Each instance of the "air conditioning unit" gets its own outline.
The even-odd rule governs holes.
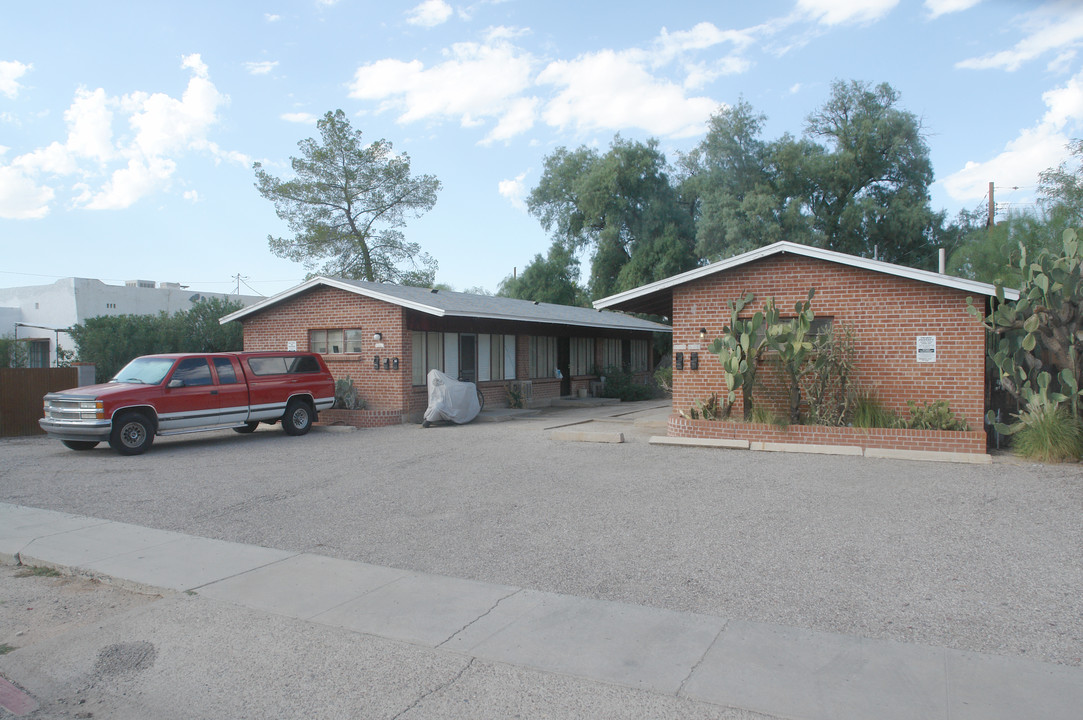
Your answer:
[[[518,393],[524,401],[533,399],[533,394],[532,381],[526,380],[518,380],[510,382],[511,391]]]

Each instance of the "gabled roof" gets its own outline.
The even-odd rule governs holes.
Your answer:
[[[438,317],[464,317],[647,332],[672,332],[668,326],[617,313],[587,308],[441,290],[437,291],[427,288],[331,278],[321,276],[221,318],[220,322],[224,323],[245,318],[319,286],[331,287]]]
[[[910,279],[985,296],[996,296],[996,287],[990,284],[941,274],[786,241],[782,241],[673,276],[595,301],[594,307],[600,309],[609,308],[632,312],[672,316],[672,288],[708,276],[772,256],[788,253]],[[1018,290],[1004,289],[1004,297],[1010,300],[1018,300]]]

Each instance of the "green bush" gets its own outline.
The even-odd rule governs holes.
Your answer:
[[[335,402],[334,407],[339,409],[354,410],[363,410],[366,406],[366,401],[360,397],[359,391],[351,378],[348,374],[346,377],[336,380],[335,385]]]
[[[654,374],[654,381],[663,391],[668,393],[672,391],[673,370],[671,366],[658,369]]]
[[[1016,453],[1024,457],[1044,462],[1078,461],[1083,454],[1083,423],[1073,414],[1068,404],[1046,403],[1031,403],[1019,414],[1018,419],[1022,426],[1012,435],[1012,446]]]
[[[875,396],[868,392],[858,394],[854,404],[853,414],[851,423],[853,427],[862,428],[892,428],[899,427],[902,423],[896,414],[882,406]]]
[[[911,416],[910,420],[906,423],[906,427],[910,429],[954,431],[968,431],[969,427],[965,419],[956,417],[951,410],[947,401],[940,401],[930,404],[926,403],[921,406],[912,401],[907,402]]]
[[[652,399],[656,394],[652,386],[635,382],[633,374],[614,367],[609,367],[604,371],[605,381],[601,393],[602,397],[619,399],[623,402],[632,402]]]

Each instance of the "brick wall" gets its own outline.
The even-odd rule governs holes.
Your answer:
[[[401,307],[334,288],[320,287],[243,319],[244,347],[246,351],[285,350],[290,341],[295,341],[298,350],[309,350],[308,331],[314,329],[363,329],[363,350],[361,354],[323,355],[324,359],[335,378],[351,377],[370,411],[402,414],[408,405],[411,377],[411,334],[405,329],[404,312]],[[383,358],[399,358],[399,371],[383,370]],[[381,357],[381,370],[374,370],[372,358],[377,355]],[[383,347],[378,347],[372,336],[377,332],[381,333]]]
[[[752,291],[756,299],[741,313],[743,318],[761,310],[768,297],[773,297],[783,317],[792,316],[794,304],[807,298],[809,288],[817,290],[811,306],[818,317],[830,316],[855,330],[857,381],[863,389],[871,390],[885,407],[908,418],[907,401],[928,402],[947,400],[956,416],[965,417],[972,429],[982,429],[984,410],[984,332],[979,322],[967,313],[967,292],[820,260],[791,255],[777,255],[676,287],[673,292],[674,345],[701,344],[699,351],[686,347],[684,371],[674,370],[673,408],[683,409],[725,387],[719,359],[706,349],[730,318],[726,303]],[[752,397],[782,414],[788,401],[779,379],[767,362],[759,373],[768,386],[767,394],[760,388]],[[915,344],[917,335],[936,335],[936,363],[917,363]],[[688,353],[699,352],[699,371],[689,370]],[[741,417],[741,397],[738,391],[734,415]],[[699,329],[707,328],[706,342],[699,339]]]
[[[982,454],[986,452],[986,433],[981,429],[964,432],[916,430],[885,428],[863,428],[798,425],[783,427],[757,423],[693,420],[674,415],[669,417],[667,435],[673,437],[746,440],[755,442],[792,443],[810,445],[855,446],[863,448]]]

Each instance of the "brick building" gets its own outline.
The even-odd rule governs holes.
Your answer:
[[[653,332],[669,332],[669,327],[613,312],[416,287],[318,277],[221,319],[222,323],[237,320],[243,324],[245,351],[294,349],[320,351],[336,379],[352,378],[366,404],[366,425],[397,424],[410,417],[419,417],[427,405],[426,374],[434,368],[455,377],[477,383],[489,406],[508,405],[508,389],[512,384],[536,405],[557,397],[592,391],[606,367],[629,369],[644,381],[653,368]]]
[[[969,297],[978,308],[984,308],[996,291],[991,285],[787,242],[781,242],[597,301],[594,307],[672,317],[674,346],[673,414],[668,434],[678,436],[744,437],[762,440],[868,447],[870,443],[894,447],[972,453],[985,453],[983,418],[986,406],[985,333],[979,321],[967,311]],[[887,409],[908,418],[907,401],[926,403],[947,400],[954,415],[967,419],[970,433],[896,433],[846,428],[818,428],[811,426],[740,428],[733,423],[695,424],[676,414],[726,387],[719,359],[707,350],[712,340],[720,336],[730,316],[727,304],[751,292],[756,298],[740,313],[743,318],[761,309],[772,296],[783,317],[793,316],[795,304],[806,299],[810,289],[816,289],[812,307],[820,323],[848,325],[855,334],[857,382]],[[785,413],[786,398],[769,366],[761,372],[767,386],[753,397],[777,412]],[[732,415],[742,417],[740,392]]]

